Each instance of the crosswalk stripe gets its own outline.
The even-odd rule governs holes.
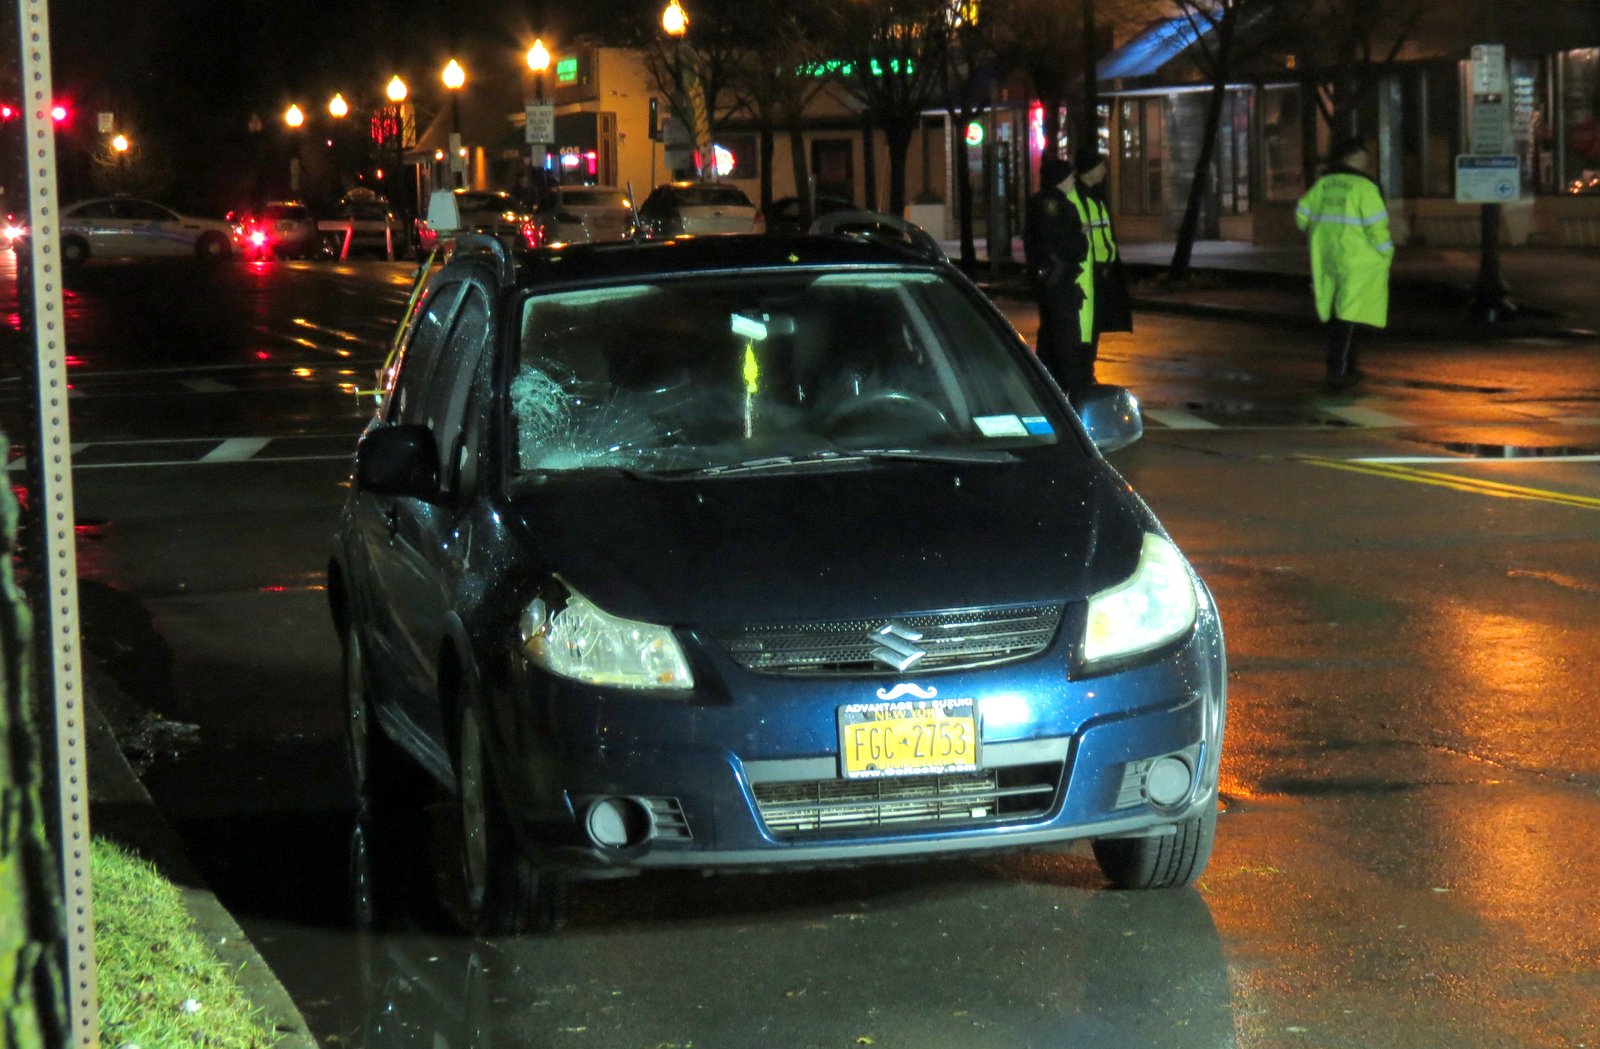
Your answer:
[[[1324,406],[1320,411],[1360,427],[1373,428],[1406,427],[1414,425],[1408,421],[1366,407],[1351,405],[1349,406]]]
[[[1187,411],[1171,409],[1157,409],[1145,408],[1142,414],[1147,418],[1153,419],[1168,428],[1181,429],[1216,429],[1220,428],[1217,424],[1201,418]]]
[[[202,457],[199,461],[208,463],[219,462],[234,462],[249,459],[264,448],[270,443],[271,438],[230,438],[224,440],[215,448]]]

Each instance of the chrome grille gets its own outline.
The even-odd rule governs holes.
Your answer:
[[[1022,821],[1044,815],[1051,809],[1061,776],[1062,764],[1047,763],[982,770],[972,773],[867,779],[761,783],[753,785],[761,818],[774,835],[788,837],[884,827],[910,831],[931,823],[941,824]]]
[[[1042,651],[1051,643],[1062,616],[1061,605],[979,609],[892,617],[894,622],[908,626],[922,635],[915,645],[928,653],[915,666],[915,671],[969,668],[1022,659]],[[890,621],[887,617],[825,623],[751,627],[715,632],[713,636],[740,665],[757,672],[796,674],[896,674],[901,673],[872,657],[877,644],[872,633]]]

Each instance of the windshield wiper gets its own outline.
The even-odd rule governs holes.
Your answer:
[[[920,449],[898,448],[850,449],[845,455],[866,457],[875,460],[898,460],[957,464],[980,463],[1001,463],[1018,461],[1012,452],[1003,449],[981,448]]]
[[[785,468],[821,465],[833,465],[852,462],[865,462],[868,457],[865,453],[823,450],[815,452],[791,455],[776,455],[749,459],[734,463],[706,467],[689,471],[694,476],[700,477]]]

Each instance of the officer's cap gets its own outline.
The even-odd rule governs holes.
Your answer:
[[[1075,169],[1073,164],[1068,160],[1054,156],[1044,156],[1040,162],[1040,187],[1054,187],[1068,176],[1074,174]]]

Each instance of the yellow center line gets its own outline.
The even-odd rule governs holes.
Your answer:
[[[1442,472],[1423,470],[1396,464],[1349,461],[1312,456],[1293,456],[1294,460],[1314,465],[1414,483],[1424,484],[1480,495],[1545,502],[1574,507],[1600,510],[1600,498],[1576,495],[1543,489],[1463,477]]]

